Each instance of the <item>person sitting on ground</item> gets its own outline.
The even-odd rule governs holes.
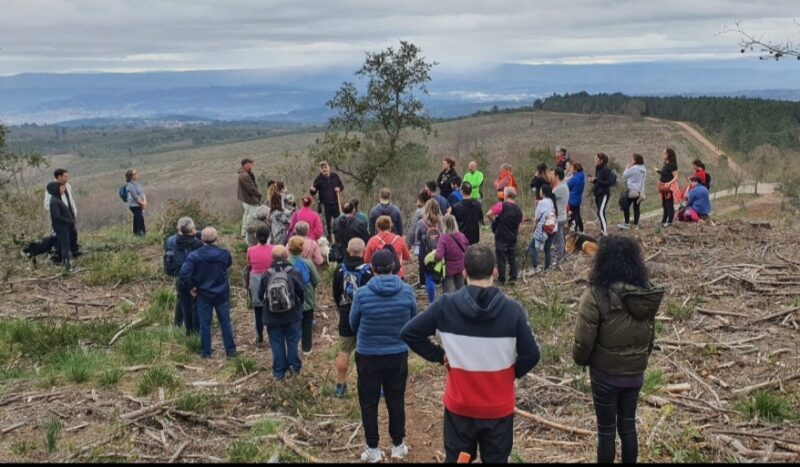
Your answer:
[[[426,188],[430,194],[431,198],[435,200],[439,205],[442,215],[449,212],[450,208],[450,204],[445,197],[441,195],[436,193],[437,186],[435,181],[428,181],[425,186],[425,190]]]
[[[448,202],[451,208],[457,203],[463,200],[463,194],[461,190],[462,186],[462,182],[461,178],[457,177],[452,177],[452,189],[451,194],[447,197]]]
[[[358,289],[366,285],[373,276],[370,264],[363,261],[363,256],[365,248],[365,242],[359,238],[352,238],[348,243],[344,262],[334,273],[332,286],[333,298],[339,314],[339,353],[336,360],[337,381],[334,393],[334,397],[345,397],[347,390],[346,378],[350,356],[356,349],[356,336],[349,324],[349,318],[352,303]]]
[[[707,188],[703,185],[700,179],[696,174],[690,177],[690,184],[687,197],[685,201],[685,206],[679,209],[677,216],[679,221],[686,222],[697,222],[708,217],[711,212],[711,206],[710,195]]]
[[[552,247],[558,228],[558,220],[557,201],[550,184],[544,184],[541,188],[542,199],[537,203],[534,218],[535,228],[533,237],[528,248],[528,252],[534,272],[538,272],[538,250],[543,250],[545,258],[544,271],[549,271],[551,267],[552,257]]]
[[[309,230],[308,237],[316,241],[324,234],[322,223],[319,216],[312,208],[313,199],[310,195],[305,195],[301,198],[302,206],[299,210],[294,212],[291,217],[288,229],[289,236],[295,235],[295,227],[298,222],[305,221],[309,226]]]
[[[471,161],[468,165],[468,172],[464,175],[462,183],[462,192],[463,190],[463,185],[469,183],[473,189],[472,198],[480,202],[483,198],[482,193],[482,189],[484,182],[484,174],[478,170],[477,162]]]
[[[453,190],[452,185],[452,181],[459,176],[455,169],[456,162],[450,158],[446,158],[442,160],[442,170],[438,176],[436,182],[441,196],[448,199]]]
[[[478,243],[480,239],[480,229],[483,217],[482,205],[480,201],[473,198],[472,194],[474,190],[470,183],[464,182],[461,187],[464,197],[462,201],[454,205],[452,209],[452,213],[457,221],[459,230],[464,233],[468,240],[470,245]]]
[[[420,221],[424,216],[425,210],[424,206],[427,201],[431,199],[430,193],[426,188],[417,195],[416,205],[417,209],[413,213],[410,224],[410,229],[407,229],[405,240],[408,246],[412,251],[414,255],[419,256],[419,244],[417,243],[416,236],[417,227]],[[423,262],[418,262],[419,272],[419,280],[416,289],[423,289],[425,286],[424,271],[425,271]]]
[[[232,266],[232,257],[228,251],[215,245],[218,238],[217,230],[212,227],[207,227],[202,230],[201,236],[204,246],[190,253],[186,259],[181,269],[180,278],[183,288],[189,291],[196,299],[198,316],[200,324],[200,337],[201,357],[206,359],[212,356],[211,334],[212,308],[215,309],[227,357],[232,359],[237,354],[230,317],[230,288],[227,270]]]
[[[255,345],[259,346],[263,344],[263,332],[264,324],[263,320],[264,310],[264,304],[259,295],[261,280],[266,273],[272,266],[272,253],[275,246],[268,244],[269,231],[266,226],[260,226],[255,235],[258,243],[248,248],[247,253],[247,261],[250,268],[248,286],[251,299],[251,304],[254,312],[256,336]]]
[[[505,188],[509,187],[515,190],[516,194],[517,184],[512,172],[512,166],[507,163],[502,163],[500,166],[500,172],[494,185],[497,196],[499,202],[504,202]]]
[[[305,239],[301,256],[309,261],[319,269],[324,263],[324,259],[317,242],[309,238],[308,237],[309,225],[303,221],[299,221],[295,227],[295,231],[296,235]]]
[[[509,284],[513,286],[518,278],[518,272],[516,258],[516,248],[518,240],[519,228],[523,218],[522,212],[515,202],[516,190],[510,187],[505,187],[502,201],[497,203],[488,211],[486,215],[490,222],[495,236],[495,250],[499,274],[498,283],[503,287],[506,283],[506,263],[509,267]]]
[[[406,243],[402,237],[392,233],[391,230],[392,222],[390,216],[380,216],[376,222],[378,233],[374,236],[370,238],[366,245],[364,257],[364,262],[371,263],[373,254],[380,250],[387,249],[392,249],[399,264],[395,264],[396,269],[396,273],[401,279],[405,279],[405,271],[403,263],[411,260],[411,255]]]
[[[506,463],[512,451],[515,403],[515,379],[521,378],[534,368],[541,356],[524,307],[519,303],[505,296],[493,283],[497,273],[494,256],[490,248],[484,245],[472,245],[466,251],[464,262],[467,286],[453,294],[443,296],[407,324],[401,331],[401,337],[411,349],[424,359],[444,366],[446,378],[444,398],[444,447],[446,463],[462,462],[460,455],[466,452],[470,457],[465,463],[473,462],[479,448],[483,464]],[[435,336],[441,340],[441,346],[430,339]]]
[[[280,195],[274,192],[270,200],[270,212],[268,220],[269,230],[269,243],[273,245],[285,245],[288,240],[288,232],[291,215],[288,209],[284,209],[282,206]]]
[[[585,176],[582,164],[576,162],[572,164],[572,168],[573,172],[567,183],[570,192],[569,197],[569,209],[575,223],[574,227],[576,232],[580,233],[584,232],[584,226],[580,210],[582,203],[585,186]]]
[[[266,326],[272,357],[272,370],[273,378],[279,381],[284,379],[287,373],[299,374],[302,368],[302,364],[299,353],[299,346],[302,332],[301,325],[305,295],[305,289],[301,275],[289,262],[289,253],[285,246],[277,245],[272,249],[272,263],[270,268],[262,277],[259,289],[258,298],[263,304],[263,321]]]
[[[62,264],[67,272],[72,270],[70,259],[71,233],[75,228],[75,221],[72,210],[66,205],[62,199],[62,195],[66,192],[66,186],[56,181],[48,183],[46,187],[47,192],[51,195],[49,212],[50,216],[52,229],[55,233],[58,243],[58,249]]]
[[[625,230],[631,228],[630,219],[630,211],[633,206],[633,228],[639,229],[640,210],[640,206],[645,197],[645,191],[646,169],[643,158],[640,154],[633,153],[631,162],[621,176],[625,182],[625,189],[621,195],[619,201],[624,217],[624,223],[618,224],[618,228]]]
[[[451,293],[461,289],[464,285],[464,279],[463,275],[464,265],[464,256],[469,244],[469,242],[464,234],[459,231],[455,217],[450,214],[446,214],[443,219],[444,229],[437,246],[435,257],[435,261],[444,261],[445,265],[445,275],[443,283],[443,293]]]
[[[420,246],[418,258],[419,262],[426,265],[424,269],[425,283],[428,300],[432,303],[435,299],[436,287],[437,279],[429,268],[425,261],[429,254],[436,251],[438,246],[438,241],[444,228],[442,218],[442,214],[439,209],[439,205],[435,200],[431,199],[425,204],[425,217],[417,224],[416,241]]]
[[[379,447],[378,408],[382,389],[389,416],[389,432],[393,445],[391,455],[392,459],[403,459],[408,453],[408,448],[405,444],[405,392],[408,373],[408,347],[400,337],[401,330],[417,313],[416,297],[411,287],[403,282],[401,278],[392,273],[396,268],[394,254],[385,250],[379,250],[372,256],[371,267],[375,276],[354,295],[349,320],[351,328],[356,334],[356,365],[358,377],[358,396],[367,447],[361,457],[362,461],[375,463],[382,460],[382,453]],[[389,217],[383,215],[378,222]]]
[[[259,206],[256,212],[256,218],[248,223],[246,227],[245,239],[248,246],[252,246],[257,243],[256,232],[260,227],[264,226],[269,230],[270,207],[266,206]]]
[[[374,236],[377,232],[375,225],[377,218],[383,215],[389,216],[392,220],[392,233],[403,236],[403,227],[402,214],[400,210],[395,204],[391,203],[391,190],[385,187],[380,189],[379,199],[379,203],[372,208],[369,215],[369,234]]]
[[[621,440],[622,463],[636,463],[638,450],[636,427],[636,414],[637,402],[655,338],[655,318],[664,295],[664,289],[651,285],[639,243],[630,237],[611,236],[601,238],[589,278],[589,287],[585,289],[579,303],[572,354],[576,365],[590,367],[591,386],[597,419],[597,463],[613,463],[615,455],[615,439],[618,431]]]
[[[304,289],[304,298],[302,318],[302,337],[301,341],[303,353],[306,357],[312,353],[312,345],[314,313],[317,301],[316,294],[316,288],[321,279],[316,269],[310,261],[302,257],[304,245],[304,239],[298,236],[290,237],[287,247],[291,256],[288,260],[294,269],[300,273]]]
[[[535,197],[537,203],[542,200],[542,196],[541,191],[542,186],[549,183],[549,179],[547,171],[547,164],[541,162],[536,168],[536,173],[534,177],[530,183],[530,187]]]
[[[202,247],[203,243],[199,237],[193,220],[188,217],[181,217],[177,223],[177,233],[167,238],[164,245],[165,254],[168,259],[165,263],[165,272],[169,275],[175,277],[176,297],[176,302],[174,323],[175,327],[185,326],[187,335],[199,333],[199,323],[195,299],[188,290],[184,288],[181,282],[180,273],[183,264],[190,253]]]

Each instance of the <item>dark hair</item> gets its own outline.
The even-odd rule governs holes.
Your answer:
[[[565,177],[565,173],[563,169],[559,167],[558,167],[554,169],[554,172],[557,177],[560,181],[563,181]]]
[[[465,253],[464,262],[465,269],[470,279],[479,280],[483,280],[492,277],[495,266],[495,255],[491,248],[485,245],[475,244],[468,247]]]
[[[601,165],[604,166],[608,164],[609,159],[607,155],[601,152],[599,153],[597,153],[596,156],[601,161]]]
[[[705,170],[706,168],[704,164],[701,160],[697,159],[696,159],[691,163],[694,165],[701,168],[701,169]]]
[[[677,158],[675,150],[669,147],[668,147],[664,150],[667,154],[667,162],[673,164],[677,165]]]
[[[553,192],[552,185],[546,182],[541,188],[541,193],[543,198],[550,198],[553,203],[555,213],[558,215],[558,209],[557,205],[556,198]]]
[[[461,187],[462,183],[462,179],[459,177],[453,177],[451,180],[451,186]]]
[[[65,174],[66,173],[68,173],[68,170],[63,168],[58,168],[54,170],[54,178],[58,178]]]
[[[283,206],[282,199],[281,195],[279,193],[275,192],[276,193],[273,193],[269,201],[270,203],[270,207],[271,211],[277,210],[281,210]]]
[[[241,160],[241,166],[243,166],[248,163],[252,163],[255,162],[251,159],[247,158]]]
[[[417,199],[420,200],[423,204],[425,203],[429,200],[431,199],[431,194],[428,190],[423,190],[418,194]]]
[[[267,183],[267,188],[268,188],[276,184],[276,181],[270,179]]]
[[[269,230],[266,225],[262,225],[257,228],[256,233],[256,238],[259,244],[263,245],[267,243],[269,236]]]
[[[350,202],[353,206],[353,209],[357,211],[358,209],[359,204],[359,200],[355,198],[354,198],[350,200]]]
[[[436,181],[429,181],[425,184],[427,188],[431,193],[435,193],[437,188],[437,184]]]
[[[643,288],[647,287],[649,283],[649,274],[645,265],[641,249],[638,243],[630,237],[610,235],[601,238],[599,242],[599,250],[595,257],[589,279],[590,285],[607,291],[613,283],[621,282]]]
[[[468,182],[464,182],[461,186],[461,190],[464,195],[468,195],[468,196],[472,194],[472,185]]]
[[[453,159],[449,158],[446,158],[442,160],[444,161],[448,164],[451,169],[454,168],[455,164],[455,162]]]
[[[56,197],[59,195],[61,185],[59,182],[53,181],[54,182],[49,182],[46,186],[46,190],[51,196]]]
[[[128,169],[125,174],[125,178],[126,182],[131,182],[132,178],[132,176],[135,171],[134,169]]]
[[[574,171],[577,172],[583,172],[584,169],[583,168],[582,164],[578,162],[574,162],[572,166]]]
[[[638,165],[644,165],[644,160],[642,155],[637,153],[634,153],[632,156],[633,159],[635,164]]]
[[[355,208],[352,202],[348,201],[343,205],[342,210],[344,214],[350,214],[354,212]]]
[[[301,199],[302,205],[305,207],[311,206],[313,199],[310,195],[304,195]]]
[[[276,180],[275,185],[278,191],[280,191],[284,189],[285,187],[285,185],[283,181],[277,181]]]
[[[537,175],[545,175],[547,171],[547,164],[545,163],[541,163],[536,167],[536,171]]]

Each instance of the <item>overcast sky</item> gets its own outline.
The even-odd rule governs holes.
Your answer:
[[[26,72],[182,70],[199,69],[274,68],[360,64],[364,51],[377,51],[404,38],[422,47],[426,57],[441,63],[442,70],[457,71],[500,63],[606,63],[657,60],[728,58],[738,57],[738,34],[719,34],[739,20],[749,32],[777,40],[800,39],[800,27],[793,21],[800,18],[800,0],[540,0],[536,1],[412,0],[399,1],[361,0],[333,1],[210,0],[188,1],[144,0],[0,0],[0,76]]]

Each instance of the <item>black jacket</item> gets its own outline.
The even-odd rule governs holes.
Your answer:
[[[344,186],[338,174],[331,172],[329,177],[325,177],[321,174],[317,176],[313,183],[313,186],[316,191],[310,191],[312,195],[318,195],[320,204],[331,206],[339,204],[337,194],[335,188],[339,188],[340,192],[344,190]]]
[[[58,185],[49,184],[47,192],[51,195],[50,208],[50,214],[52,226],[55,230],[56,227],[69,227],[75,225],[75,219],[72,210],[62,201]]]
[[[534,192],[536,200],[541,200],[542,198],[541,192],[541,188],[549,182],[543,177],[538,175],[532,179],[530,183],[530,187]]]
[[[504,245],[516,245],[518,237],[519,228],[523,218],[522,211],[516,203],[502,202],[503,211],[495,220],[492,225],[495,235],[495,242]]]
[[[346,215],[342,215],[338,219],[334,228],[334,232],[336,243],[346,250],[349,241],[353,238],[361,238],[365,244],[369,241],[370,236],[366,224],[357,216],[350,217]]]
[[[455,204],[452,209],[452,213],[456,219],[458,224],[459,230],[464,233],[468,240],[470,245],[478,243],[480,238],[480,227],[483,216],[482,206],[480,202],[474,199],[467,199]]]
[[[607,164],[596,168],[596,173],[595,178],[593,181],[593,193],[597,196],[610,195],[612,172]]]
[[[439,189],[441,195],[446,199],[449,197],[453,190],[452,187],[452,180],[459,176],[455,169],[450,169],[449,172],[444,171],[440,172],[437,178],[437,185]]]
[[[352,304],[340,305],[340,302],[344,294],[344,274],[340,266],[334,271],[332,287],[333,298],[339,312],[339,323],[338,325],[339,335],[343,337],[351,337],[356,335],[350,326],[349,321],[349,317],[350,309]],[[362,257],[352,257],[346,254],[344,264],[351,270],[356,268],[364,264]],[[363,286],[373,277],[372,271],[365,273],[363,280]]]

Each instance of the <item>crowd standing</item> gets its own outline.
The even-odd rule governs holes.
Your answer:
[[[311,356],[320,271],[332,265],[332,294],[339,318],[334,397],[346,397],[350,356],[355,352],[358,396],[366,445],[361,460],[375,463],[384,457],[379,447],[378,406],[382,398],[388,409],[392,459],[406,457],[405,403],[409,348],[425,359],[444,365],[447,381],[444,397],[444,446],[447,462],[474,460],[480,451],[482,462],[507,462],[513,445],[514,381],[534,369],[540,354],[524,308],[494,285],[513,286],[518,279],[517,246],[525,214],[517,202],[519,188],[510,165],[503,163],[494,185],[498,200],[484,211],[482,191],[486,176],[472,160],[462,180],[453,159],[445,158],[437,179],[426,183],[416,200],[416,209],[407,224],[388,187],[380,188],[377,204],[366,214],[359,211],[357,198],[340,203],[345,184],[326,162],[319,163],[320,172],[297,209],[283,182],[271,181],[262,197],[250,159],[242,159],[237,179],[238,197],[243,207],[241,234],[247,244],[245,282],[253,315],[255,346],[271,348],[273,378],[279,381],[302,372],[302,358]],[[579,304],[572,357],[578,365],[589,366],[598,432],[598,462],[613,462],[615,435],[622,439],[622,462],[635,462],[637,456],[636,407],[654,337],[654,320],[665,290],[651,283],[638,243],[629,237],[609,236],[605,211],[617,178],[605,153],[596,153],[594,176],[585,177],[583,166],[558,147],[552,168],[540,163],[529,186],[535,202],[531,219],[534,230],[527,250],[534,272],[549,270],[565,260],[565,232],[585,232],[580,210],[587,181],[591,185],[601,237],[587,287]],[[212,358],[211,322],[215,311],[226,357],[238,355],[231,320],[229,270],[233,262],[230,252],[218,246],[218,232],[210,225],[198,232],[192,218],[182,217],[164,244],[164,272],[174,278],[177,297],[174,324],[200,336],[201,358]],[[663,209],[662,227],[670,226],[676,216],[674,203],[680,202],[677,220],[696,223],[711,215],[710,177],[702,161],[695,159],[685,192],[679,189],[677,159],[674,149],[665,148],[657,186]],[[50,237],[67,269],[71,258],[80,254],[76,224],[77,212],[67,169],[57,169],[47,187],[43,206],[49,211],[54,234]],[[619,202],[624,218],[619,229],[639,228],[647,174],[643,155],[633,154],[623,173]],[[133,214],[133,235],[147,235],[143,219],[148,200],[136,169],[127,170],[119,195]],[[416,292],[404,281],[413,250],[419,264],[417,289],[425,288],[428,308],[418,315]],[[479,243],[486,218],[494,235],[494,249]],[[321,242],[329,239],[334,247],[325,255]],[[538,269],[540,250],[544,256],[544,269]]]

